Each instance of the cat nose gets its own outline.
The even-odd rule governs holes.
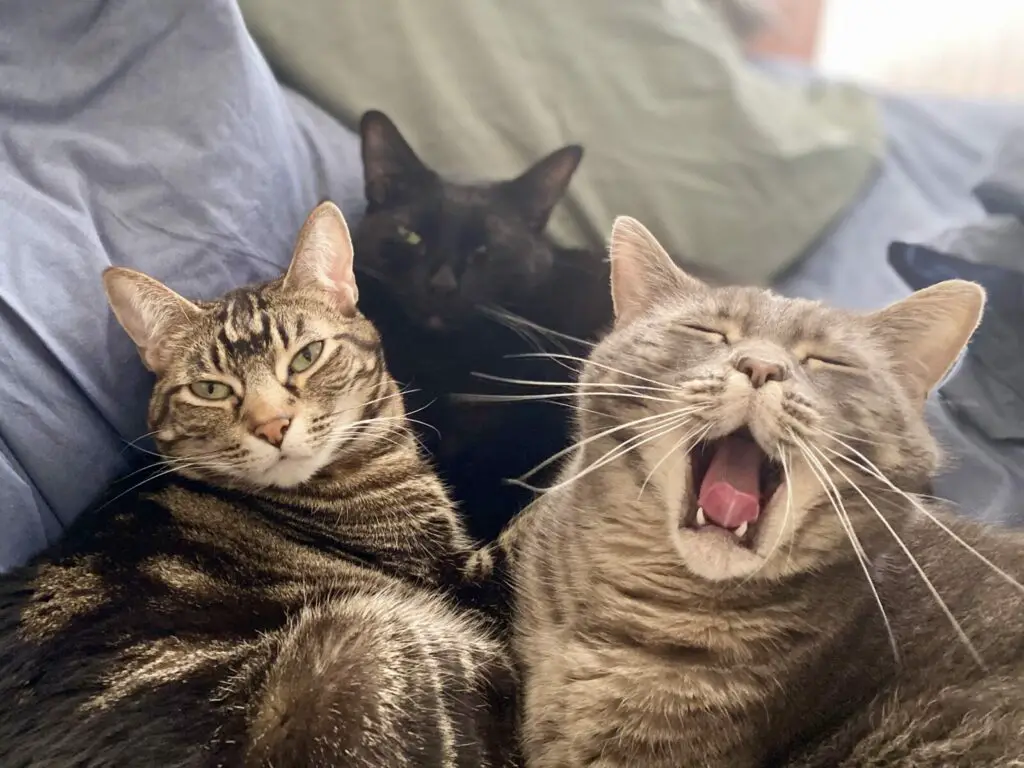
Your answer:
[[[786,367],[781,364],[751,356],[745,356],[738,359],[735,364],[736,369],[748,376],[754,389],[760,388],[770,381],[782,381],[789,377],[789,373]]]
[[[290,424],[290,419],[286,417],[276,417],[260,424],[254,427],[252,431],[255,436],[263,440],[276,447],[280,447]]]
[[[457,281],[453,272],[449,266],[445,265],[436,272],[431,279],[430,283],[433,288],[439,292],[444,293],[453,293],[457,287]]]

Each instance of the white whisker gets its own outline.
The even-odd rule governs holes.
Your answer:
[[[907,557],[929,591],[938,603],[940,608],[950,622],[956,633],[978,665],[984,670],[986,667],[980,655],[967,635],[913,554],[895,529],[862,489],[844,472],[820,450],[809,446],[813,450],[817,452],[861,497],[873,511],[889,532],[897,544]]]
[[[839,452],[829,448],[824,448],[830,453],[851,465],[860,469],[886,484],[889,489],[906,499],[922,514],[949,536],[957,543],[987,566],[1009,584],[1024,594],[1024,586],[1008,573],[978,551],[921,504],[910,494],[899,488],[887,478],[882,471],[861,453],[833,436],[829,436],[857,455],[866,465],[862,465]]]
[[[554,359],[570,360],[583,364],[588,365],[622,375],[651,384],[671,389],[671,386],[665,382],[649,378],[585,358],[575,356],[552,353],[532,354],[528,353],[526,354],[510,356],[508,357],[546,357]]]
[[[457,402],[491,402],[495,403],[510,402],[540,401],[553,399],[578,398],[585,396],[616,398],[625,398],[633,400],[645,400],[660,403],[670,403],[678,406],[682,401],[675,399],[661,398],[639,393],[605,392],[590,392],[580,393],[572,392],[532,394],[526,395],[512,395],[461,393],[453,393],[450,397]]]
[[[855,531],[852,520],[849,516],[842,501],[842,495],[822,464],[812,453],[814,447],[803,441],[790,429],[790,437],[801,451],[811,470],[822,486],[845,532],[853,547],[854,551],[882,617],[896,664],[901,664],[901,657],[896,639],[882,601],[868,567],[869,558]]]
[[[646,444],[671,432],[688,421],[690,417],[685,414],[674,417],[667,426],[663,423],[658,423],[641,433],[625,441],[620,445],[607,452],[574,476],[547,488],[541,489],[535,488],[516,480],[508,481],[512,484],[527,488],[536,492],[548,492],[560,489],[575,482]]]
[[[525,480],[575,450],[614,433],[637,425],[655,422],[655,426],[660,426],[659,421],[667,421],[680,416],[687,416],[699,409],[695,407],[689,407],[639,418],[622,424],[618,424],[601,432],[570,445],[549,457],[516,479]]]
[[[639,501],[642,496],[645,489],[655,473],[665,461],[684,445],[692,438],[693,445],[697,444],[709,433],[713,426],[711,423],[704,425],[699,425],[681,438],[669,448],[664,455],[653,467],[646,477],[640,488],[637,498]],[[692,450],[692,446],[689,446],[686,452],[688,454]]]
[[[615,382],[568,382],[535,380],[512,378],[506,378],[484,373],[471,372],[474,377],[486,380],[504,383],[534,386],[554,387],[572,390],[590,388],[619,389],[642,392],[647,391],[674,393],[679,391],[669,387],[619,383]]]

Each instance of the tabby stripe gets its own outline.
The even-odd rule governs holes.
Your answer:
[[[271,330],[272,324],[269,314],[265,311],[259,311],[260,325],[259,338],[268,350],[272,344],[272,334]]]
[[[226,370],[223,367],[221,354],[217,343],[215,341],[211,345],[209,354],[212,365],[216,370],[222,374],[226,374]]]
[[[343,332],[333,336],[333,340],[342,340],[347,342],[366,352],[373,352],[377,351],[380,345],[375,342],[368,342],[352,334]]]
[[[279,318],[276,322],[276,329],[281,343],[286,349],[289,345],[289,335],[283,322]]]

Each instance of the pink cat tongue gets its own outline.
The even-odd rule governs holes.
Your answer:
[[[707,520],[720,527],[732,529],[757,520],[760,512],[760,496],[759,473],[763,454],[757,445],[750,440],[737,437],[726,437],[718,443],[699,490],[698,504],[702,507]]]

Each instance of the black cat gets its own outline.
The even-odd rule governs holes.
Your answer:
[[[532,498],[530,491],[504,482],[523,474],[567,445],[570,401],[566,387],[514,385],[483,379],[473,374],[569,384],[574,379],[576,363],[610,324],[609,269],[604,253],[556,246],[543,232],[553,208],[562,197],[584,151],[573,144],[551,153],[515,179],[481,184],[450,183],[424,164],[385,115],[374,110],[362,116],[361,129],[367,211],[355,234],[357,272],[362,272],[360,306],[381,331],[389,369],[408,390],[407,404],[413,418],[422,420],[421,437],[468,519],[472,534],[489,540]],[[554,395],[555,404],[533,400],[509,402],[469,402],[452,396],[464,393],[538,397]],[[530,481],[543,484],[543,472]]]

